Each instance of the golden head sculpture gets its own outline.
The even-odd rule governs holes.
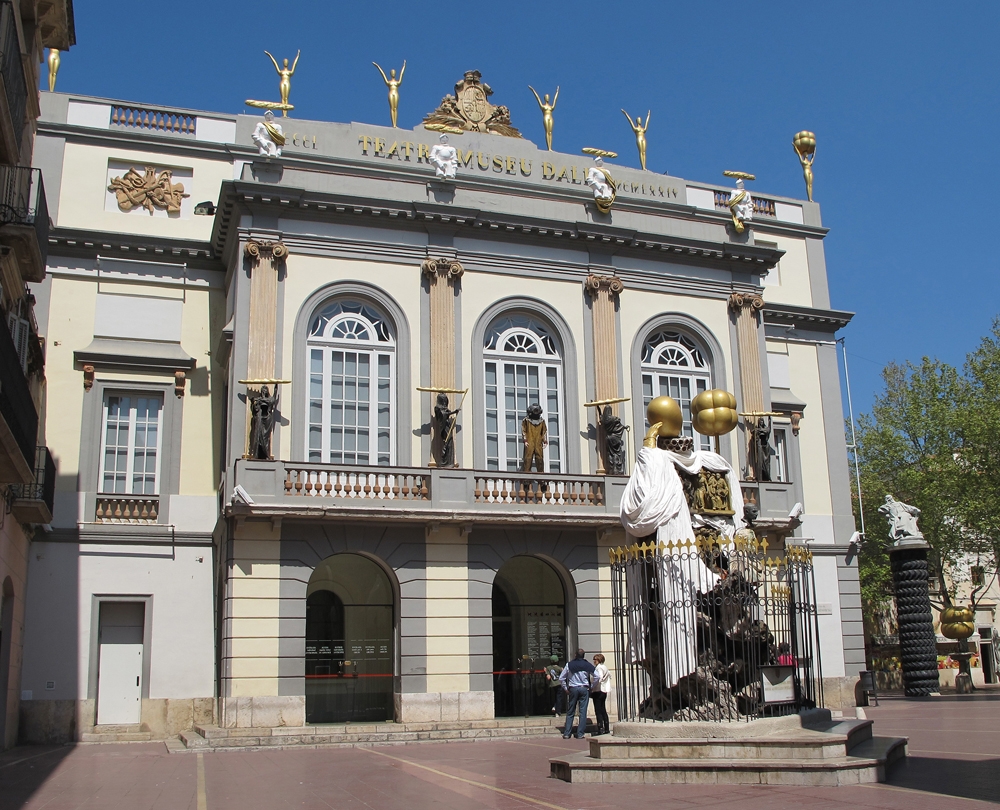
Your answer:
[[[683,414],[679,403],[674,399],[668,396],[659,396],[650,401],[647,407],[647,419],[650,425],[661,423],[658,433],[659,437],[674,438],[681,436],[683,424]]]
[[[738,414],[736,408],[736,401],[734,395],[724,390],[718,389],[703,391],[693,399],[691,405],[693,429],[702,435],[713,436],[719,436],[731,431],[738,425]]]

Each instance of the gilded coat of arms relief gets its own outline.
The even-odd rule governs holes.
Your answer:
[[[483,132],[512,137],[522,137],[521,133],[511,125],[509,108],[503,105],[493,105],[488,98],[494,93],[491,87],[481,81],[481,72],[476,70],[466,72],[462,80],[455,85],[455,94],[446,95],[437,109],[427,115],[423,122],[426,128],[438,131],[468,131]]]

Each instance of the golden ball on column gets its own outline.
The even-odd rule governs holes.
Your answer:
[[[650,401],[647,407],[647,419],[649,424],[653,425],[659,422],[661,426],[658,432],[660,437],[675,438],[681,435],[683,424],[683,415],[679,403],[674,399],[668,396],[659,396]]]
[[[738,425],[738,416],[735,397],[730,393],[721,389],[713,389],[701,393],[694,398],[691,404],[693,429],[702,435],[717,436],[730,432]]]

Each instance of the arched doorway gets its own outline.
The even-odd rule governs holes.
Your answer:
[[[394,593],[388,575],[378,564],[362,555],[343,553],[327,558],[316,567],[308,583],[306,611],[306,650],[305,675],[306,719],[308,723],[367,722],[390,720],[393,716],[393,684],[395,652]]]
[[[551,663],[551,656],[557,656],[560,666],[566,662],[566,593],[561,579],[551,565],[536,557],[516,556],[507,561],[496,574],[493,587],[493,643],[495,710],[496,716],[551,715],[554,695],[546,681],[544,671]]]

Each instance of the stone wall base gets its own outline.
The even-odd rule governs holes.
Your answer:
[[[824,707],[831,710],[844,711],[853,711],[858,704],[855,691],[860,679],[856,676],[848,676],[846,677],[823,677],[823,686]]]
[[[494,719],[494,691],[472,691],[467,692],[412,693],[398,693],[394,694],[396,719],[399,722],[440,722]]]
[[[287,726],[294,727],[301,727],[305,725],[305,696],[256,696],[254,697],[229,697],[220,699],[220,725],[225,728],[271,728]]]
[[[95,724],[96,701],[92,699],[80,700],[65,700],[33,700],[20,702],[19,727],[19,742],[33,744],[62,744],[80,741],[83,733],[90,732]],[[215,722],[215,698],[208,697],[179,699],[142,699],[139,723],[146,725],[154,739],[166,739],[193,728],[193,724],[211,724]]]

